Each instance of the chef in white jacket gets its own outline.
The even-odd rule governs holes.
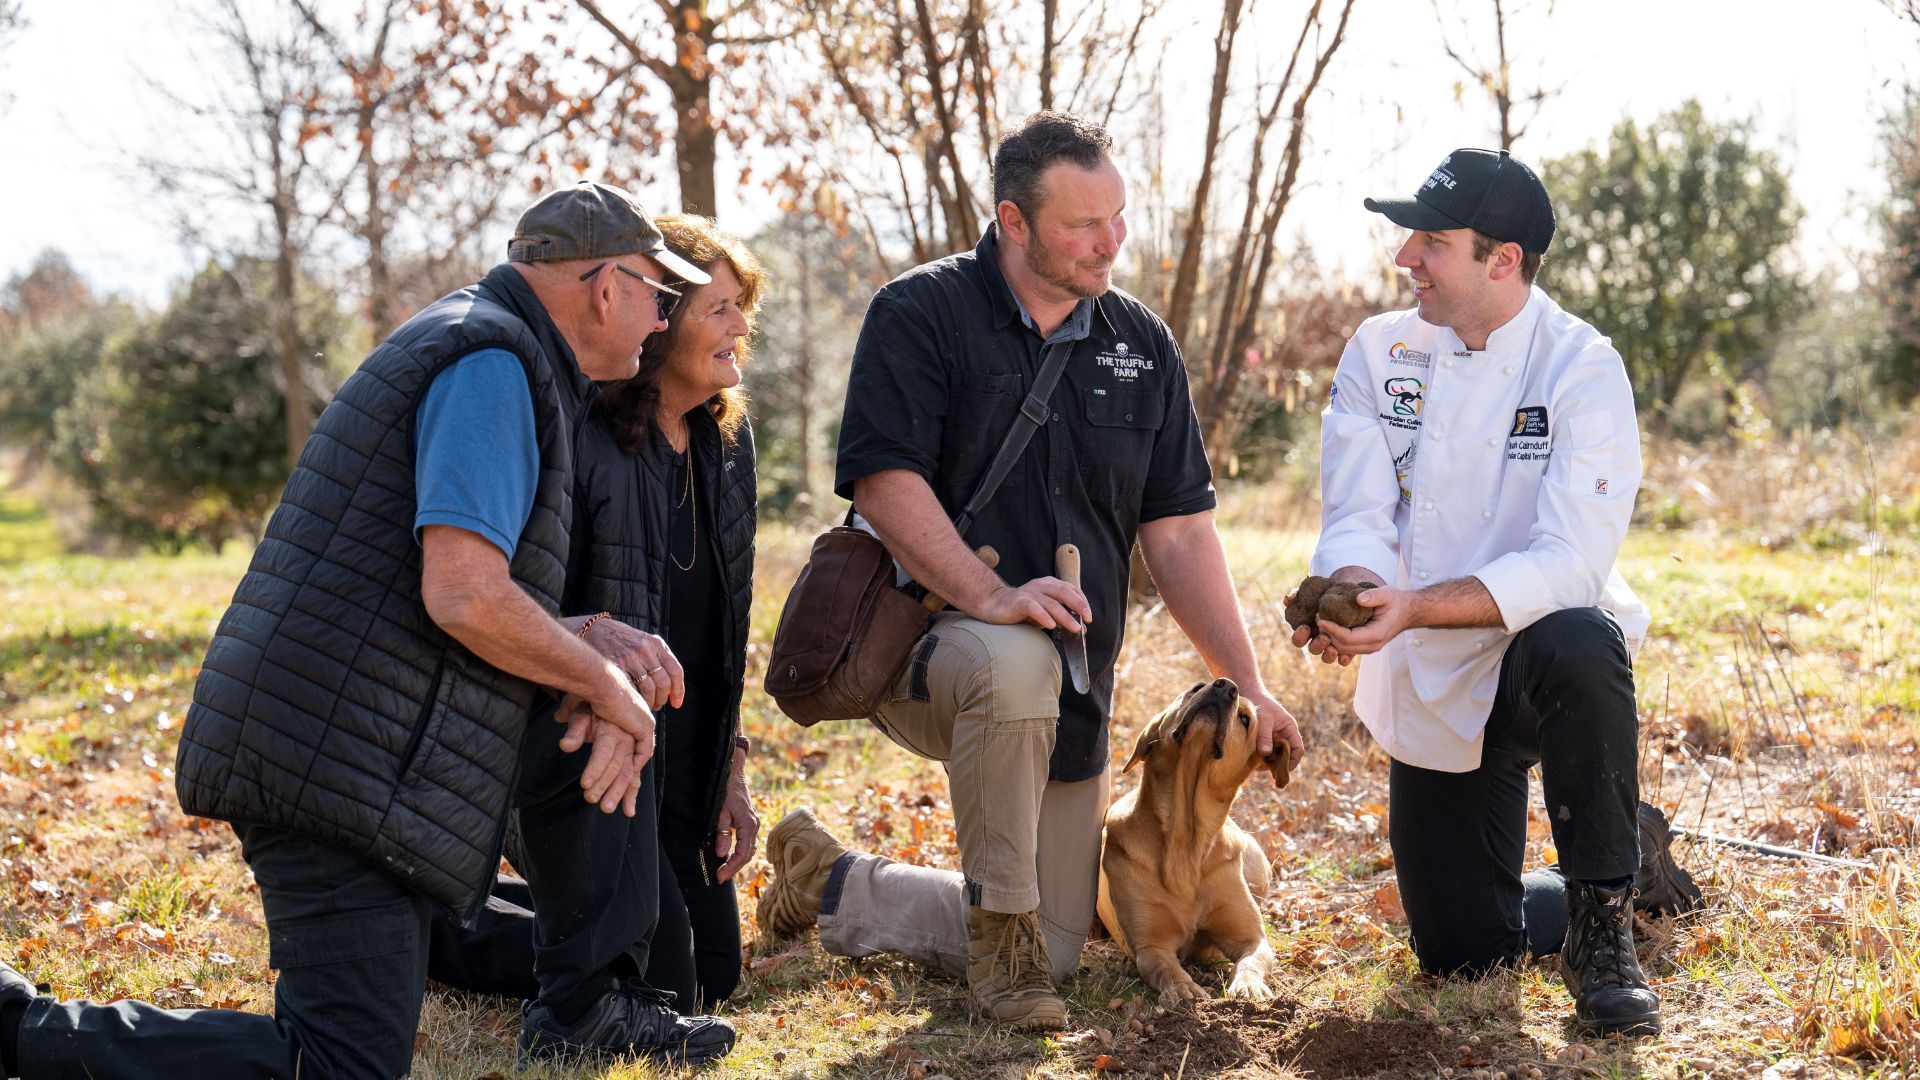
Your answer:
[[[1391,759],[1390,838],[1416,955],[1427,971],[1476,975],[1523,956],[1559,954],[1581,1028],[1590,1032],[1657,1033],[1661,1013],[1632,950],[1632,904],[1673,913],[1698,903],[1698,889],[1670,859],[1665,819],[1638,800],[1636,715],[1631,656],[1649,626],[1648,612],[1615,568],[1642,474],[1634,398],[1621,357],[1604,334],[1561,308],[1534,283],[1556,227],[1551,200],[1534,171],[1505,152],[1462,148],[1449,155],[1411,198],[1368,199],[1365,206],[1411,231],[1395,261],[1409,272],[1418,307],[1368,319],[1351,338],[1339,364],[1322,428],[1323,527],[1311,572],[1376,586],[1358,597],[1373,618],[1355,630],[1324,622],[1294,638],[1328,663],[1362,657],[1354,708]],[[1523,877],[1529,767],[1538,763],[1560,863]]]

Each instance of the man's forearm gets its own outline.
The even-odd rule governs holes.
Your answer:
[[[448,526],[429,526],[423,539],[422,597],[429,616],[445,631],[489,665],[556,690],[592,700],[605,696],[623,677],[612,664],[546,612],[513,581],[501,551],[472,533]]]
[[[925,479],[909,470],[886,470],[862,478],[855,483],[855,506],[915,582],[947,600],[954,608],[976,615],[988,596],[1005,584],[998,575],[984,565],[961,538]]]
[[[1159,519],[1141,525],[1138,539],[1155,583],[1168,611],[1198,651],[1211,674],[1231,678],[1244,689],[1263,689],[1263,684],[1211,510],[1195,514]]]
[[[1380,587],[1385,585],[1377,572],[1364,566],[1350,565],[1337,570],[1328,577],[1333,581],[1341,583],[1351,583],[1364,584]]]
[[[1504,621],[1499,608],[1492,595],[1478,578],[1469,576],[1445,581],[1416,590],[1411,594],[1414,602],[1409,625],[1433,629],[1504,627]]]

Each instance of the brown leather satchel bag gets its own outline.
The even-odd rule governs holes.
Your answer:
[[[789,593],[775,634],[764,685],[786,716],[805,727],[828,720],[868,718],[879,709],[932,615],[928,607],[895,585],[895,563],[882,542],[868,531],[838,525],[817,537],[808,560]],[[976,516],[995,493],[1048,413],[1047,401],[1071,351],[1071,342],[1051,345],[1032,388],[985,474],[953,525],[963,539]]]
[[[776,631],[764,687],[791,719],[805,727],[825,720],[861,718],[875,713],[932,616],[928,608],[895,586],[895,564],[881,541],[861,529],[838,525],[816,538],[808,561],[791,590]]]

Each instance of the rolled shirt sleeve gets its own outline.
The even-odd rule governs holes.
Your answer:
[[[835,493],[851,501],[857,480],[885,470],[907,469],[931,481],[940,462],[947,397],[947,374],[924,318],[883,290],[870,304],[856,342],[838,442]]]
[[[1346,566],[1359,566],[1374,572],[1383,584],[1397,584],[1399,556],[1395,514],[1402,494],[1393,459],[1377,410],[1370,373],[1356,339],[1348,343],[1337,368],[1327,408],[1322,413],[1321,445],[1322,529],[1310,566],[1311,573],[1326,576]]]
[[[1606,344],[1590,346],[1563,382],[1552,414],[1559,419],[1551,435],[1552,453],[1538,494],[1537,515],[1525,550],[1503,554],[1472,574],[1484,584],[1498,606],[1507,632],[1515,634],[1551,612],[1599,604],[1628,528],[1642,470],[1638,427],[1630,385],[1618,353]]]
[[[514,354],[501,349],[486,349],[457,360],[435,378],[418,407],[415,425],[416,514],[414,521],[416,541],[427,525],[450,525],[475,533],[493,543],[511,561],[533,506],[540,464],[531,394],[524,365]]]
[[[1176,342],[1167,332],[1159,344],[1172,376],[1167,381],[1163,426],[1156,435],[1139,514],[1142,522],[1203,512],[1214,508],[1218,501],[1190,390],[1188,376]]]

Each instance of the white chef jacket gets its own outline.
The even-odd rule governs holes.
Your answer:
[[[1534,287],[1522,312],[1490,335],[1485,350],[1469,351],[1453,330],[1426,323],[1412,310],[1383,314],[1363,322],[1341,357],[1322,427],[1322,531],[1310,568],[1323,576],[1350,565],[1365,567],[1402,588],[1416,588],[1468,575],[1480,579],[1497,603],[1505,628],[1409,629],[1361,661],[1354,707],[1377,741],[1395,760],[1443,772],[1477,769],[1503,654],[1512,636],[1553,611],[1596,606],[1612,612],[1635,650],[1651,622],[1647,610],[1615,569],[1642,473],[1633,394],[1620,356],[1608,339]]]

